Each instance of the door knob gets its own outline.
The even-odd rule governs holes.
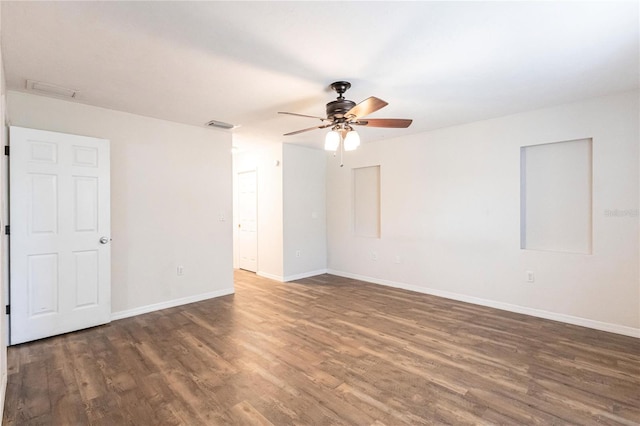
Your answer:
[[[104,236],[100,238],[99,242],[102,244],[107,244],[110,240],[110,239]]]

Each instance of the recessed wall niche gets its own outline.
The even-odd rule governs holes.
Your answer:
[[[380,165],[367,167],[354,168],[352,172],[353,176],[353,224],[354,232],[355,236],[378,238],[380,237]]]
[[[521,167],[521,248],[523,249],[592,254],[592,138],[568,141],[521,147],[520,151]]]

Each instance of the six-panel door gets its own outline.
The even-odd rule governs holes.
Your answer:
[[[257,272],[257,189],[256,170],[252,171],[242,172],[238,174],[238,212],[239,224],[238,237],[239,268],[253,272]]]
[[[11,345],[106,323],[110,321],[110,164],[108,140],[15,127],[10,127],[10,255]]]

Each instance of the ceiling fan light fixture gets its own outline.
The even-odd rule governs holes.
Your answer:
[[[340,142],[341,137],[339,132],[338,132],[334,130],[330,130],[332,131],[328,132],[325,138],[325,142],[324,149],[328,151],[335,151],[338,149]]]
[[[360,146],[360,139],[359,135],[356,131],[352,130],[347,133],[345,138],[344,141],[344,147],[345,151],[352,151],[356,149]]]

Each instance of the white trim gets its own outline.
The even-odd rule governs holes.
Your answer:
[[[160,310],[214,298],[234,294],[234,288],[232,287],[210,292],[181,298],[140,307],[122,311],[114,312],[111,315],[111,320],[117,320],[135,316]]]
[[[257,274],[256,275],[273,280],[281,282],[284,282],[284,278],[281,276],[259,271],[255,273]]]
[[[284,278],[284,282],[287,282],[302,279],[327,273],[327,269],[323,269],[319,270],[313,271],[303,273],[286,276]]]
[[[585,327],[632,337],[640,338],[640,328],[636,328],[593,320],[585,318],[579,317],[532,308],[501,302],[464,295],[441,290],[417,286],[409,284],[360,275],[347,272],[328,269],[327,273],[343,277],[355,279],[372,283],[436,296],[469,303],[532,316],[561,322]]]

